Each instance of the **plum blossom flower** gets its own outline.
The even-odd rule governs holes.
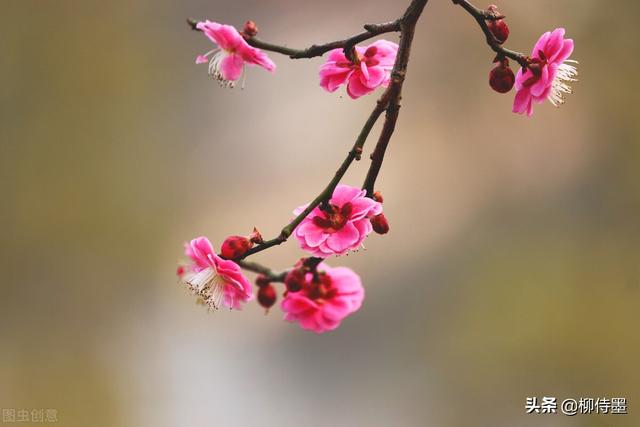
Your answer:
[[[379,86],[389,86],[391,71],[395,61],[398,49],[398,44],[385,40],[379,40],[368,46],[360,47],[355,47],[354,62],[350,61],[345,55],[343,49],[338,48],[329,52],[328,59],[320,68],[320,86],[329,92],[334,92],[343,84],[347,83],[347,93],[351,98],[356,99],[375,90]]]
[[[231,261],[222,259],[215,253],[209,240],[205,237],[198,237],[185,244],[185,254],[192,260],[192,264],[178,272],[181,281],[187,285],[209,308],[217,309],[223,304],[232,309],[241,309],[241,303],[252,299],[252,286],[246,277],[242,274],[238,265]]]
[[[266,54],[257,48],[251,47],[233,26],[207,21],[196,23],[196,28],[204,33],[211,41],[215,43],[218,47],[202,55],[197,55],[196,64],[209,62],[209,74],[225,87],[234,87],[236,83],[244,74],[245,64],[258,65],[269,71],[273,72],[276,66]]]
[[[284,319],[291,322],[298,322],[303,329],[321,333],[335,329],[340,325],[341,321],[361,307],[364,297],[364,290],[359,276],[347,267],[332,268],[322,263],[317,268],[318,273],[315,281],[313,273],[307,273],[303,287],[299,292],[287,292],[285,297],[281,304],[281,308],[285,313]]]
[[[574,64],[578,62],[568,59],[574,48],[573,40],[564,38],[565,28],[559,28],[551,32],[546,32],[539,38],[532,51],[530,65],[524,73],[522,69],[517,73],[515,82],[516,92],[513,107],[513,113],[533,115],[533,102],[542,103],[547,98],[552,105],[558,107],[564,103],[566,94],[573,93],[569,83],[577,81],[578,72]]]
[[[316,207],[300,224],[294,231],[295,236],[299,241],[301,248],[309,252],[314,256],[323,258],[334,254],[341,255],[359,248],[366,236],[372,232],[373,228],[369,218],[382,213],[382,205],[378,202],[366,197],[366,191],[345,185],[338,185],[335,189],[325,208]],[[294,215],[299,215],[309,204],[294,209]]]

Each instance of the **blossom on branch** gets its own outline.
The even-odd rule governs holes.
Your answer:
[[[242,274],[239,266],[234,262],[222,259],[215,253],[209,240],[205,237],[198,237],[185,244],[185,254],[192,260],[192,264],[178,273],[182,282],[186,284],[193,293],[200,297],[209,308],[218,309],[222,304],[233,309],[241,309],[241,303],[251,300],[252,296],[252,286],[246,277]]]
[[[546,32],[539,38],[532,51],[530,63],[525,72],[521,69],[517,74],[515,83],[516,91],[513,107],[513,113],[533,115],[533,102],[540,103],[547,99],[556,107],[563,105],[566,94],[572,93],[570,83],[576,81],[578,73],[574,64],[578,61],[568,60],[574,48],[573,40],[564,38],[565,31],[563,27],[550,32]]]
[[[262,51],[249,45],[237,30],[233,26],[207,21],[196,23],[196,28],[204,33],[212,41],[219,47],[196,58],[196,64],[209,63],[209,74],[225,87],[234,87],[237,81],[243,76],[245,64],[257,65],[271,72],[275,71],[276,66],[270,58]]]
[[[284,319],[291,322],[298,322],[303,329],[321,333],[335,329],[340,325],[341,321],[361,307],[364,297],[364,290],[360,277],[347,267],[332,268],[322,263],[318,265],[316,273],[310,272],[306,274],[302,289],[297,292],[287,292],[285,297],[281,304],[281,308],[285,313]]]
[[[388,86],[390,79],[390,75],[394,65],[398,49],[398,44],[384,40],[379,40],[366,47],[355,47],[353,53],[353,62],[345,56],[343,49],[335,49],[329,52],[328,59],[320,68],[320,86],[330,92],[334,92],[343,84],[347,83],[347,92],[351,98],[356,99],[375,90],[379,86]]]
[[[338,185],[335,189],[332,196],[324,206],[322,204],[314,209],[300,224],[293,233],[300,243],[301,248],[309,252],[314,256],[324,258],[331,255],[340,255],[345,254],[350,250],[355,250],[359,248],[366,236],[372,232],[373,228],[369,218],[382,213],[382,205],[378,202],[366,197],[366,191],[345,185]],[[294,214],[299,216],[309,204],[294,209]]]

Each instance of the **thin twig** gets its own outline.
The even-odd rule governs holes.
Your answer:
[[[249,256],[274,246],[279,245],[286,241],[296,227],[318,206],[322,203],[330,199],[336,187],[354,160],[359,160],[362,153],[362,148],[372,128],[380,116],[385,110],[388,104],[391,94],[390,89],[387,89],[378,101],[362,129],[352,148],[332,179],[322,192],[292,221],[283,228],[278,236],[252,248],[245,253],[240,259],[243,259]]]
[[[500,15],[495,15],[489,11],[477,8],[466,0],[451,0],[454,4],[459,5],[472,15],[479,25],[483,32],[486,38],[486,41],[490,48],[500,56],[510,58],[516,61],[525,69],[528,65],[528,57],[521,53],[504,48],[489,29],[486,21],[491,20],[500,19],[504,17]]]
[[[284,282],[287,271],[281,272],[274,271],[267,267],[255,262],[242,260],[240,261],[235,261],[240,267],[244,269],[255,273],[264,275],[272,282]]]
[[[321,44],[315,44],[305,49],[295,49],[263,41],[255,37],[245,39],[249,45],[267,51],[275,52],[288,56],[293,59],[311,58],[324,55],[328,51],[338,48],[343,48],[348,58],[352,48],[359,43],[383,34],[387,33],[400,31],[400,19],[390,22],[378,24],[368,24],[364,25],[365,31],[344,39]],[[198,31],[197,25],[197,21],[187,18],[187,22],[192,29]]]
[[[369,24],[364,26],[366,31],[345,39],[320,45],[314,45],[302,51],[264,42],[251,37],[246,41],[254,47],[287,55],[294,59],[320,56],[333,49],[343,48],[346,56],[350,57],[352,49],[356,44],[384,33],[400,31],[400,44],[395,64],[391,73],[391,82],[377,103],[364,125],[347,156],[326,187],[304,210],[282,229],[278,236],[250,249],[241,257],[235,260],[242,268],[276,278],[281,278],[283,273],[277,273],[259,264],[242,260],[249,256],[285,242],[301,222],[318,206],[328,201],[339,183],[354,160],[359,160],[368,135],[381,114],[386,111],[385,122],[374,153],[365,185],[367,189],[372,188],[383,161],[385,151],[395,127],[399,111],[402,86],[404,81],[416,24],[428,0],[412,0],[402,17],[394,21],[382,24]],[[187,19],[192,29],[197,30],[197,21]],[[367,190],[370,196],[374,192]]]
[[[395,128],[399,113],[402,88],[405,78],[416,24],[428,0],[421,1],[413,1],[405,13],[402,19],[401,36],[400,44],[394,67],[391,74],[391,81],[388,91],[391,93],[389,105],[387,106],[385,120],[379,139],[371,156],[372,161],[363,185],[363,189],[367,191],[368,197],[373,197],[375,183],[383,162],[385,153]]]

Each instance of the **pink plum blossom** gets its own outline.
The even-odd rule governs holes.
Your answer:
[[[314,273],[306,273],[305,281],[301,290],[297,292],[287,292],[285,297],[281,304],[281,308],[285,313],[284,319],[291,322],[298,322],[303,329],[321,333],[335,329],[340,325],[341,321],[361,307],[364,297],[364,291],[360,277],[347,267],[332,268],[322,263],[318,267],[317,281],[314,281]]]
[[[209,62],[209,74],[217,80],[222,86],[233,87],[244,73],[245,63],[252,65],[258,65],[269,71],[273,72],[276,66],[266,54],[260,50],[249,45],[242,36],[233,26],[207,21],[196,23],[196,28],[201,31],[213,42],[219,47],[202,55],[197,55],[196,64]]]
[[[178,271],[181,281],[187,285],[194,293],[201,298],[208,307],[218,309],[222,304],[233,309],[241,309],[241,303],[252,299],[252,286],[246,277],[242,274],[238,265],[231,261],[222,259],[215,253],[209,240],[205,237],[198,237],[185,244],[185,253],[192,260],[192,264],[183,269]]]
[[[356,99],[375,90],[379,86],[389,86],[391,71],[395,61],[398,49],[398,44],[385,40],[379,40],[368,46],[360,47],[355,47],[354,62],[350,61],[345,55],[343,49],[339,48],[329,52],[327,61],[320,68],[320,86],[330,92],[334,92],[343,84],[347,83],[347,93],[351,98]]]
[[[337,185],[326,207],[316,207],[300,224],[294,231],[295,236],[299,241],[301,248],[309,252],[314,256],[323,258],[332,255],[341,255],[359,248],[366,236],[372,232],[373,228],[369,218],[382,213],[382,205],[378,202],[366,197],[366,191],[345,185]],[[309,204],[294,209],[294,215],[299,215]]]
[[[522,69],[517,73],[515,82],[516,92],[513,107],[513,113],[533,115],[533,102],[542,103],[547,98],[556,108],[565,102],[565,95],[572,93],[570,83],[575,81],[578,74],[576,67],[572,65],[578,62],[568,59],[574,48],[573,40],[564,38],[565,28],[559,28],[551,32],[546,32],[539,38],[532,51],[530,65],[524,73]]]

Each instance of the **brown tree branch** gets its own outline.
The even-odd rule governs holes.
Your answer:
[[[311,58],[324,55],[328,51],[338,48],[344,49],[346,57],[350,57],[352,48],[359,43],[383,34],[387,33],[400,31],[400,19],[390,22],[378,24],[368,24],[364,25],[365,31],[344,39],[321,44],[315,44],[305,49],[295,49],[263,41],[255,37],[246,38],[247,43],[252,46],[267,51],[274,52],[289,56],[292,59]],[[198,22],[192,19],[187,19],[187,22],[193,30],[199,31],[196,26]]]
[[[391,93],[388,88],[378,101],[362,129],[352,148],[332,179],[322,192],[310,203],[304,211],[297,216],[288,224],[283,228],[278,236],[248,250],[240,259],[243,259],[249,256],[274,246],[279,245],[286,241],[296,227],[318,206],[322,203],[330,199],[336,187],[354,160],[359,160],[362,153],[362,148],[372,128],[380,116],[385,110],[388,104]]]
[[[283,282],[288,271],[280,272],[274,271],[267,267],[255,262],[241,260],[239,261],[235,261],[240,267],[248,271],[249,271],[266,276],[271,282]]]
[[[279,236],[253,248],[246,252],[241,259],[274,246],[278,245],[286,241],[293,231],[316,207],[330,199],[336,187],[354,160],[359,159],[365,142],[373,126],[381,114],[386,111],[385,123],[379,140],[372,158],[372,163],[364,185],[370,197],[373,193],[372,189],[383,161],[385,151],[395,127],[399,111],[401,92],[407,67],[416,24],[428,0],[413,0],[400,20],[401,41],[396,59],[391,75],[391,83],[385,91],[370,115],[352,149],[326,188],[309,204],[305,210],[286,226],[282,230]]]
[[[294,59],[320,56],[333,49],[343,48],[347,57],[351,56],[352,49],[358,43],[388,32],[400,31],[400,43],[389,86],[384,92],[366,121],[351,149],[329,183],[305,209],[281,230],[278,236],[250,249],[241,257],[234,260],[238,265],[247,270],[266,275],[276,281],[283,281],[285,273],[275,272],[259,264],[243,260],[249,256],[285,242],[299,224],[317,207],[330,199],[336,187],[354,160],[360,160],[364,144],[374,125],[382,113],[386,111],[385,122],[379,139],[372,157],[372,163],[364,185],[369,195],[374,194],[372,189],[383,160],[385,151],[395,127],[399,111],[402,86],[404,81],[416,24],[428,0],[412,0],[402,17],[390,23],[365,25],[366,31],[345,39],[320,45],[315,45],[303,50],[293,49],[264,42],[251,37],[246,41],[254,47],[287,55]],[[194,31],[198,22],[188,19],[188,23]]]
[[[405,13],[401,21],[401,38],[397,56],[391,75],[391,82],[388,89],[390,93],[390,101],[386,111],[385,121],[375,148],[370,157],[372,161],[363,185],[363,189],[367,191],[368,197],[372,197],[376,180],[382,165],[385,153],[395,128],[399,113],[402,90],[407,70],[411,47],[417,22],[428,0],[421,1],[413,1]]]

